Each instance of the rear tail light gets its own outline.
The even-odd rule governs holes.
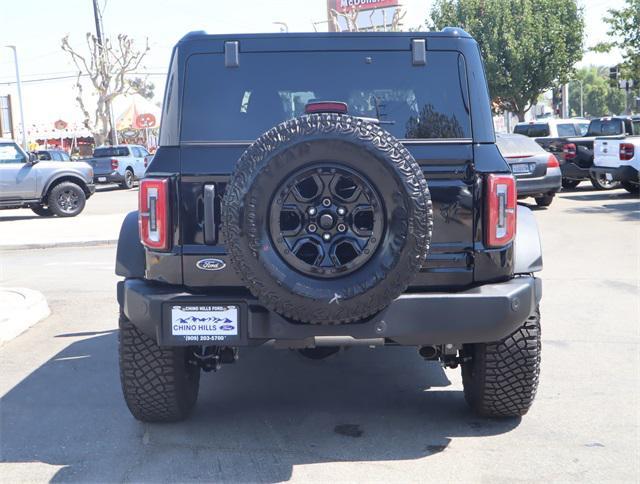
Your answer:
[[[516,185],[515,178],[511,175],[488,175],[486,183],[486,229],[485,242],[488,247],[500,247],[504,246],[513,240],[516,230],[516,212],[517,206]]]
[[[550,154],[548,158],[547,165],[548,168],[559,168],[559,163],[556,157],[552,154]]]
[[[117,159],[111,159],[111,169],[113,170],[117,170],[119,165],[119,163]]]
[[[619,159],[622,161],[628,161],[634,158],[634,145],[630,143],[622,143],[620,144],[619,153]]]
[[[565,160],[568,160],[575,159],[577,155],[577,148],[575,144],[573,143],[567,143],[563,145],[562,149],[564,156]]]
[[[140,182],[139,193],[139,220],[140,238],[143,245],[155,250],[167,250],[169,247],[169,205],[168,203],[169,179],[145,179]]]

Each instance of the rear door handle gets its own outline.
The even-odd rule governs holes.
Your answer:
[[[217,241],[217,226],[215,216],[215,184],[206,184],[204,187],[204,240],[207,245],[214,245]]]

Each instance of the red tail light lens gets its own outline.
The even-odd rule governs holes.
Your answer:
[[[556,157],[552,154],[550,154],[548,158],[547,165],[548,168],[559,168],[559,163]]]
[[[634,158],[634,145],[630,143],[622,143],[620,144],[619,153],[619,159],[622,161],[628,161]]]
[[[140,182],[139,193],[139,221],[140,237],[142,244],[155,250],[167,250],[169,247],[169,208],[168,204],[169,186],[169,179],[145,179]]]
[[[119,165],[119,163],[117,159],[111,159],[111,169],[113,170],[117,170]]]
[[[568,143],[563,145],[562,149],[564,156],[565,160],[570,160],[576,158],[577,154],[577,148],[575,144],[573,143]]]
[[[306,104],[305,109],[305,114],[320,113],[331,113],[346,114],[348,111],[348,107],[346,103],[333,101],[329,101],[325,102],[311,102]]]
[[[486,182],[486,193],[485,242],[488,247],[500,247],[504,246],[513,240],[516,230],[516,214],[517,206],[516,185],[515,178],[511,175],[488,175]]]

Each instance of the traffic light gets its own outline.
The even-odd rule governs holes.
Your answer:
[[[619,66],[614,66],[609,68],[609,75],[610,83],[613,87],[618,85],[619,73]]]

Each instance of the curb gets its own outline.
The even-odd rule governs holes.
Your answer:
[[[23,288],[0,288],[0,345],[9,341],[21,334],[29,328],[50,315],[50,310],[44,296],[39,292],[34,290]]]
[[[0,252],[4,251],[25,250],[36,249],[59,248],[87,247],[92,246],[113,246],[117,244],[117,240],[107,239],[109,240],[74,241],[68,241],[48,243],[19,244],[7,245],[0,245]]]

